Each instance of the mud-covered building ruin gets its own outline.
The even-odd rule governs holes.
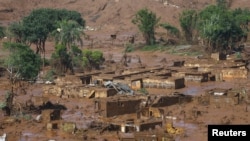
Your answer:
[[[178,92],[178,89],[185,88],[190,82],[201,83],[205,83],[211,81],[223,81],[228,79],[247,78],[248,72],[245,67],[246,63],[242,60],[219,60],[222,59],[214,54],[214,58],[208,61],[204,59],[197,59],[191,62],[187,61],[174,61],[172,66],[159,66],[151,68],[147,68],[143,67],[120,70],[98,71],[90,73],[85,73],[77,75],[75,82],[65,78],[60,80],[59,84],[47,86],[45,90],[46,94],[53,94],[61,97],[62,98],[91,98],[93,101],[93,106],[95,110],[95,113],[99,115],[100,132],[109,131],[115,131],[123,133],[134,133],[130,136],[120,136],[120,140],[146,140],[150,139],[155,140],[159,140],[163,139],[166,133],[162,135],[156,134],[149,135],[139,134],[145,131],[145,132],[149,133],[157,127],[161,127],[165,125],[166,120],[187,119],[194,119],[207,111],[199,107],[194,107],[189,111],[181,111],[181,113],[173,113],[173,111],[168,111],[168,107],[174,108],[176,104],[178,107],[177,109],[190,102],[196,102],[197,106],[204,105],[208,106],[211,105],[216,107],[233,106],[241,103],[245,97],[243,91],[232,89],[213,89],[205,91],[203,95],[195,96],[186,95]],[[164,91],[162,94],[144,93],[140,92],[141,89],[160,89]],[[61,124],[59,122],[57,126],[61,128]],[[63,80],[67,84],[61,84]],[[57,125],[52,125],[50,126],[54,127]],[[171,139],[166,137],[166,140]]]
[[[246,92],[247,91],[243,88],[239,89],[234,89],[230,88],[226,89],[218,88],[214,88],[216,89],[212,89],[206,90],[204,95],[195,97],[196,101],[198,104],[203,105],[215,105],[215,107],[219,107],[232,106],[238,105],[238,104],[246,102],[246,101],[248,98]]]
[[[103,99],[95,99],[94,104],[95,102],[95,108],[97,112],[99,112],[100,115],[104,117],[109,117],[126,114],[136,113],[139,108],[141,101],[142,100],[138,98],[131,96],[133,97],[123,96],[118,96],[116,97],[111,97]]]

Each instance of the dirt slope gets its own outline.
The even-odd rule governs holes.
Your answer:
[[[33,9],[44,7],[55,8],[64,8],[80,12],[85,20],[87,25],[96,29],[96,30],[113,33],[116,32],[120,32],[137,31],[137,29],[131,22],[132,17],[139,9],[147,7],[148,8],[157,14],[157,16],[161,17],[161,22],[168,22],[178,27],[179,27],[178,21],[178,17],[180,12],[185,9],[200,9],[208,5],[208,4],[212,4],[214,0],[17,0],[0,0],[0,24],[6,25],[13,21],[18,21],[24,16],[29,14]],[[232,8],[241,7],[250,7],[250,3],[246,0],[233,0],[231,6]]]

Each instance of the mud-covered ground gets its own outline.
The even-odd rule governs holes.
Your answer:
[[[101,120],[97,113],[95,113],[94,106],[92,99],[81,98],[83,99],[73,98],[64,99],[53,96],[49,96],[49,100],[53,103],[64,105],[67,109],[62,111],[62,119],[66,121],[71,121],[76,123],[78,129],[74,134],[61,132],[60,130],[46,131],[46,123],[42,122],[38,122],[34,119],[40,114],[35,112],[31,113],[24,113],[20,108],[20,113],[15,116],[12,116],[11,119],[17,119],[14,121],[6,120],[7,117],[1,111],[0,120],[0,135],[6,132],[8,141],[36,141],[54,139],[58,141],[79,141],[84,139],[89,140],[102,140],[106,139],[110,141],[118,141],[118,132],[105,132],[101,134],[99,130],[95,130],[89,129],[91,122]],[[186,104],[169,106],[164,109],[172,113],[176,120],[171,121],[175,127],[182,127],[185,131],[183,135],[175,137],[177,141],[207,141],[207,124],[249,124],[250,120],[250,107],[243,103],[233,106],[224,106],[218,107],[214,105],[201,106],[194,102]],[[196,96],[204,94],[206,90],[214,88],[234,88],[245,87],[248,94],[249,79],[239,79],[235,80],[218,82],[214,81],[199,83],[185,83],[185,88],[175,90],[159,89],[148,89],[150,94],[166,94],[174,91],[178,91],[188,95]],[[165,66],[171,66],[171,62],[174,60],[185,60],[196,59],[195,56],[182,56],[170,54],[165,51],[135,51],[127,54],[133,56],[140,56],[141,63],[147,67],[162,65],[164,60]],[[32,96],[43,96],[42,86],[46,84],[30,84],[24,87],[26,94],[19,90],[15,96],[14,101],[15,105],[24,105],[31,100]],[[104,47],[94,48],[95,49],[103,50],[105,56],[108,57],[111,53],[115,62],[119,63],[123,54],[124,48],[120,46],[109,45]],[[1,99],[3,99],[6,91],[10,89],[10,86],[6,77],[0,77],[0,91]],[[193,109],[197,109],[202,112],[196,117],[190,116]],[[135,63],[130,63],[129,67],[135,67],[139,64]],[[162,127],[155,130],[163,131],[166,128]],[[124,118],[124,116],[118,116],[114,118]],[[186,116],[182,115],[185,110]],[[53,52],[53,47],[49,50]],[[49,56],[49,51],[47,56]]]

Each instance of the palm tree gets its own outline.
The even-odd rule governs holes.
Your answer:
[[[58,23],[59,27],[54,31],[53,30],[52,36],[55,38],[56,44],[60,44],[59,43],[66,46],[67,48],[71,48],[72,45],[77,45],[77,43],[80,43],[81,47],[83,44],[83,40],[82,42],[81,36],[84,35],[83,28],[82,26],[77,23],[77,22],[72,20],[66,21],[67,20],[63,20]]]
[[[56,43],[56,45],[61,45],[66,47],[66,52],[68,52],[69,57],[67,61],[68,61],[68,68],[70,68],[71,72],[74,73],[73,66],[74,66],[74,62],[73,61],[75,57],[77,57],[74,53],[74,48],[77,47],[78,47],[79,43],[81,47],[83,44],[83,42],[81,36],[84,35],[83,28],[82,26],[75,21],[70,20],[66,21],[67,20],[63,20],[58,23],[58,27],[54,32],[53,30],[52,35],[55,39]]]

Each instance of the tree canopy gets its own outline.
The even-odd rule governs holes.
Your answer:
[[[52,35],[55,39],[56,41],[56,44],[60,43],[60,44],[64,45],[68,48],[69,48],[73,45],[76,45],[78,42],[82,47],[83,41],[82,43],[81,35],[84,35],[83,28],[80,24],[75,21],[71,20],[68,21],[64,20],[58,22],[58,27],[54,32],[53,30]]]
[[[62,10],[53,9],[41,8],[43,9],[38,9],[31,12],[31,14],[23,19],[24,24],[27,29],[25,30],[30,33],[32,33],[27,35],[29,41],[38,45],[38,50],[41,46],[43,47],[48,36],[51,32],[58,28],[57,26],[57,22],[59,21],[66,20],[71,20],[75,21],[80,25],[84,27],[85,26],[85,22],[81,17],[81,16],[78,12],[74,11],[69,11],[64,9]],[[42,51],[44,51],[44,48],[42,48]]]
[[[189,10],[183,11],[180,17],[179,21],[187,41],[192,41],[197,40],[195,39],[199,37],[204,41],[206,49],[210,52],[227,52],[238,47],[238,45],[242,40],[247,38],[247,34],[249,31],[248,27],[248,23],[250,19],[250,13],[248,9],[243,9],[239,8],[234,10],[228,8],[228,6],[225,0],[218,0],[216,5],[210,5],[198,12],[193,10]]]
[[[197,22],[197,17],[198,19],[197,12],[194,10],[184,10],[181,14],[179,19],[180,23],[180,25],[182,29],[184,32],[184,36],[187,42],[192,43],[194,40],[194,35],[196,30]]]
[[[6,68],[10,75],[11,82],[13,83],[17,80],[35,80],[40,70],[41,63],[41,59],[39,55],[35,54],[35,52],[28,46],[24,44],[18,43],[4,42],[3,45],[4,49],[9,51],[9,56],[5,59],[4,63]]]
[[[155,28],[158,23],[159,23],[160,19],[160,18],[157,17],[156,14],[146,8],[139,10],[136,14],[134,18],[132,19],[132,23],[136,24],[137,25],[139,29],[142,33],[147,45],[151,45],[155,43]]]
[[[81,14],[75,11],[72,11],[64,9],[57,9],[43,8],[39,8],[41,9],[36,9],[32,11],[29,15],[25,17],[18,23],[12,25],[12,30],[14,34],[18,37],[20,42],[27,42],[35,44],[37,47],[36,53],[43,52],[44,54],[45,50],[45,43],[50,33],[58,28],[56,24],[60,21],[66,20],[67,21],[71,20],[77,22],[80,26],[84,27],[85,26],[85,22],[81,16]]]
[[[201,37],[207,41],[207,45],[210,51],[212,52],[217,51],[221,52],[224,51],[228,51],[229,48],[234,48],[237,43],[240,42],[245,35],[244,28],[242,28],[240,23],[242,23],[247,22],[247,19],[243,22],[238,21],[237,18],[241,17],[242,16],[249,20],[249,16],[241,14],[235,14],[236,11],[227,9],[226,7],[219,6],[215,5],[211,5],[206,8],[199,13],[199,24],[198,29],[201,36]]]
[[[86,68],[91,70],[92,68],[99,69],[100,69],[100,66],[105,60],[103,56],[103,53],[102,52],[97,50],[93,51],[86,49],[82,51],[83,53],[83,66]]]
[[[57,44],[55,47],[55,52],[52,54],[51,59],[51,63],[52,67],[56,70],[56,72],[60,74],[65,73],[66,73],[69,68],[72,72],[73,74],[73,69],[72,62],[71,58],[67,50],[67,47],[65,45],[61,44]]]

